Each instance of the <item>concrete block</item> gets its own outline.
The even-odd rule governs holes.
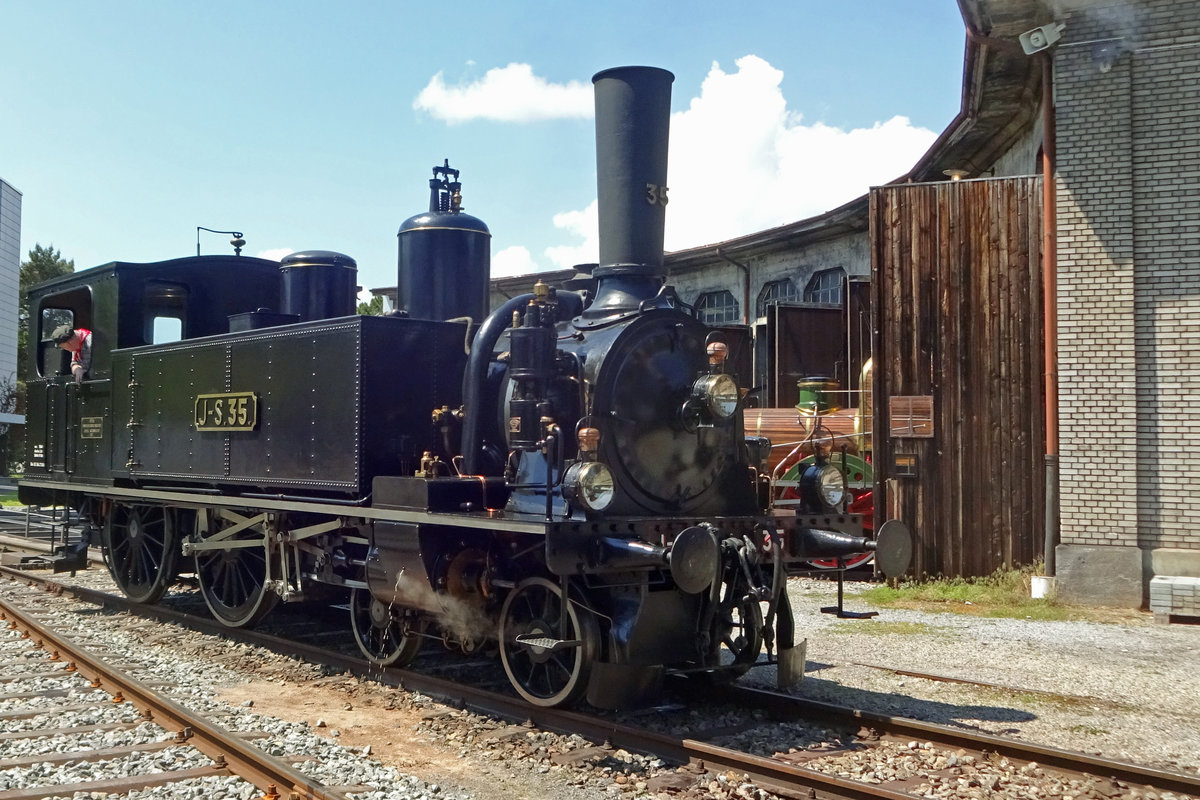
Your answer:
[[[1072,604],[1126,608],[1142,608],[1144,598],[1142,560],[1142,552],[1138,547],[1081,545],[1059,545],[1056,549],[1056,582],[1058,600]]]
[[[1151,569],[1155,575],[1200,578],[1200,549],[1186,549],[1164,547],[1151,550]]]
[[[1192,617],[1200,615],[1200,578],[1181,576],[1167,576],[1157,575],[1150,580],[1150,610],[1154,613],[1156,621],[1169,621],[1170,616],[1183,616]]]

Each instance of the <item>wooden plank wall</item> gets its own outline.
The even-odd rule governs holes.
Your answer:
[[[1044,532],[1044,438],[1041,255],[1041,177],[1024,177],[877,187],[870,192],[870,230],[875,318],[874,457],[876,481],[876,519],[900,518],[912,528],[915,542],[912,575],[981,576],[1003,567],[1030,563],[1041,555]],[[932,395],[934,438],[890,437],[889,396]],[[898,477],[895,457],[916,454],[916,477]]]

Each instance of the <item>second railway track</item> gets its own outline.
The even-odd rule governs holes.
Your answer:
[[[14,774],[5,783],[24,783],[21,787],[0,790],[0,800],[28,800],[86,792],[117,794],[155,787],[170,791],[181,784],[209,777],[236,776],[253,783],[271,797],[279,789],[298,800],[345,800],[346,795],[308,778],[284,762],[250,745],[244,738],[173,701],[163,691],[143,681],[96,651],[96,643],[83,643],[38,620],[37,605],[10,598],[0,599],[0,620],[9,632],[0,655],[6,663],[9,688],[33,688],[0,695],[0,726],[30,720],[47,721],[50,727],[17,725],[3,733],[8,740],[47,740],[71,730],[53,722],[64,715],[90,711],[105,719],[97,730],[119,730],[133,723],[157,728],[140,732],[158,739],[116,747],[91,748],[63,753],[51,750],[0,760],[0,769]],[[71,775],[102,773],[116,760],[131,762],[119,766],[120,777],[69,781]],[[68,782],[43,782],[45,765],[70,764],[75,768],[69,773],[49,773]],[[173,749],[166,759],[158,758],[143,764],[142,756]],[[154,770],[165,763],[182,764],[182,768]],[[14,667],[30,671],[16,675]],[[30,592],[25,599],[37,600]]]
[[[243,800],[347,800],[351,795],[382,800],[406,791],[387,770],[375,771],[384,781],[355,780],[371,770],[360,769],[361,755],[240,709],[228,709],[175,677],[158,675],[141,657],[163,641],[162,631],[141,641],[141,649],[119,644],[117,633],[147,633],[148,622],[132,619],[133,626],[101,624],[94,616],[67,607],[81,605],[69,596],[61,598],[56,587],[25,576],[0,586],[0,675],[0,800],[38,800],[42,798],[88,796],[220,798]]]

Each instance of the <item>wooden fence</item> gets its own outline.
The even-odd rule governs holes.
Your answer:
[[[874,455],[877,519],[901,518],[914,532],[914,574],[979,576],[1001,567],[1029,563],[1041,555],[1044,532],[1044,444],[1041,258],[1041,177],[1026,177],[886,186],[871,189],[870,230],[875,318]]]

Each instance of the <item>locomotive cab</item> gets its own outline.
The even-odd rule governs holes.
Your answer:
[[[113,384],[121,379],[113,374],[113,354],[115,350],[222,333],[228,330],[228,315],[278,303],[278,264],[249,257],[211,256],[142,264],[116,262],[61,277],[32,288],[30,295],[29,344],[27,352],[29,409],[26,431],[26,475],[50,476],[65,482],[111,481],[113,474],[111,444],[116,431],[112,408]],[[70,374],[70,355],[55,344],[51,334],[62,325],[91,331],[91,366],[84,381],[77,385]],[[19,493],[23,502],[51,504],[55,494],[22,485]]]

